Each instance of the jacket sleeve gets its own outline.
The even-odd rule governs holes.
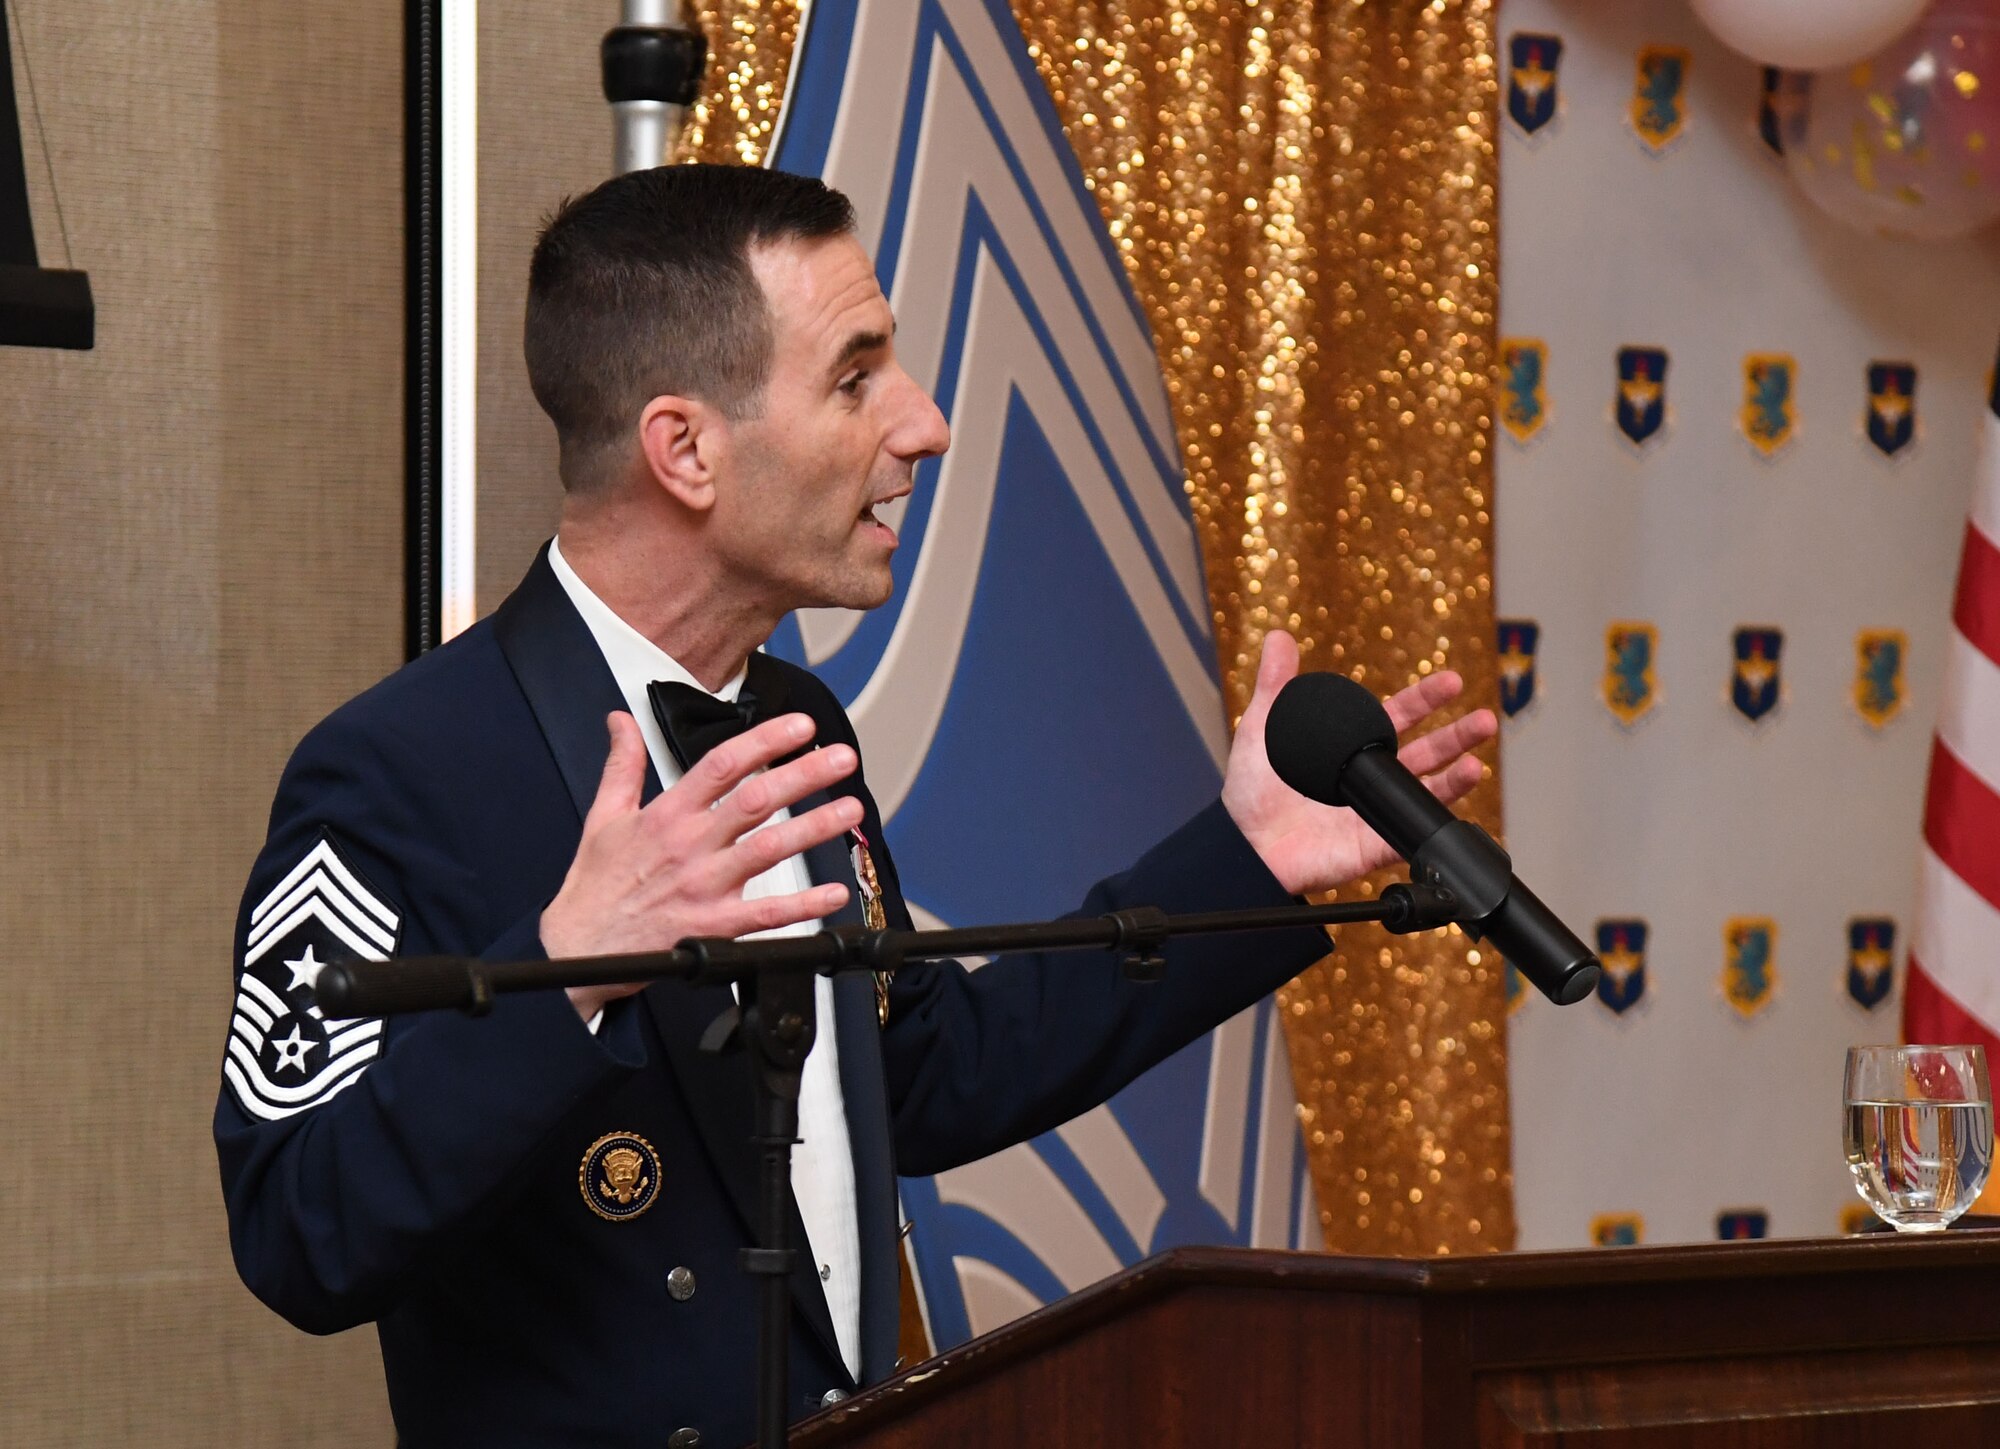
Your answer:
[[[302,742],[281,780],[266,842],[251,875],[235,934],[236,991],[214,1126],[234,1259],[244,1281],[260,1299],[302,1330],[327,1334],[376,1318],[502,1204],[519,1165],[575,1103],[643,1066],[645,1049],[629,1002],[614,1004],[593,1036],[560,990],[501,995],[486,1018],[443,1012],[385,1020],[324,1021],[311,1001],[310,980],[329,961],[440,953],[518,960],[540,957],[539,904],[490,940],[469,939],[481,919],[476,880],[451,840],[448,810],[424,801],[422,771],[394,761],[384,739],[336,716]]]
[[[884,1048],[899,1174],[920,1175],[944,1171],[1051,1129],[1107,1099],[1139,1074],[1294,977],[1330,949],[1324,930],[1310,927],[1278,932],[1187,937],[1167,943],[1164,979],[1150,984],[1128,980],[1114,952],[1080,952],[1008,955],[972,972],[953,961],[905,967],[892,982]],[[1147,852],[1132,868],[1093,886],[1074,915],[1088,917],[1142,904],[1173,913],[1262,907],[1292,902],[1217,801]]]

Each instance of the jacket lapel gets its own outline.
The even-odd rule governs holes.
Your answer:
[[[608,751],[605,715],[628,707],[596,643],[548,564],[545,546],[521,584],[495,614],[495,636],[543,732],[581,823],[595,797]],[[736,1002],[730,987],[661,980],[640,993],[694,1124],[748,1236],[757,1233],[758,1159],[753,1143],[753,1086],[747,1058],[740,1046],[718,1055],[700,1050],[701,1035]],[[862,1331],[864,1380],[887,1376],[878,1346],[881,1302],[889,1304],[889,1363],[893,1362],[897,1297],[893,1176],[887,1181],[889,1273],[886,1299],[880,1286],[881,1191],[874,1160],[888,1161],[879,1131],[854,1132],[852,1124],[886,1121],[886,1098],[870,983],[858,976],[835,981],[836,1019],[819,1025],[836,1039],[856,1156],[857,1213],[862,1259]],[[799,1312],[836,1364],[842,1355],[795,1201],[789,1234],[797,1252],[791,1287]],[[815,882],[841,881],[850,887],[849,905],[828,924],[859,923],[858,898],[844,843],[834,840],[807,852],[808,868]],[[783,677],[761,654],[752,656],[750,682],[772,713],[784,711],[788,694]],[[649,759],[645,799],[656,797],[662,787]],[[804,813],[829,798],[822,794],[800,801],[793,813]]]
[[[545,545],[519,586],[500,606],[494,617],[495,636],[539,724],[576,809],[579,829],[596,795],[609,747],[605,719],[610,712],[628,707],[595,640],[550,567]],[[648,800],[660,792],[660,781],[649,760],[644,795]]]

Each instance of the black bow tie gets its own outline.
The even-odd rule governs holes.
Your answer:
[[[734,702],[721,699],[688,684],[659,680],[648,685],[648,695],[669,748],[684,774],[711,750],[747,730],[763,717],[758,697],[745,685]]]

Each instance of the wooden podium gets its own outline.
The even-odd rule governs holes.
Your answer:
[[[1173,1250],[922,1365],[798,1426],[792,1440],[800,1449],[1016,1446],[1354,1446],[1359,1449],[1561,1446],[1565,1449],[1749,1449],[1753,1446],[2000,1446],[2000,1231],[1954,1232],[1932,1236],[1718,1244],[1413,1260],[1199,1249]]]

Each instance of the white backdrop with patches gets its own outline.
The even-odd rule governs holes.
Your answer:
[[[1870,1010],[1847,993],[1848,922],[1855,917],[1892,917],[1901,956],[1913,898],[1922,797],[1957,556],[2000,309],[2000,252],[1992,238],[1937,246],[1847,232],[1797,194],[1756,133],[1761,71],[1712,41],[1682,4],[1614,5],[1513,0],[1502,9],[1501,336],[1545,343],[1546,422],[1527,444],[1500,437],[1496,514],[1499,614],[1540,625],[1534,700],[1504,725],[1507,837],[1519,870],[1586,936],[1600,918],[1646,921],[1646,992],[1621,1014],[1596,1000],[1562,1011],[1527,995],[1509,1020],[1516,1191],[1523,1248],[1584,1245],[1599,1218],[1633,1218],[1647,1242],[1714,1238],[1723,1212],[1761,1211],[1773,1237],[1833,1234],[1853,1197],[1841,1156],[1839,1102],[1846,1045],[1897,1039],[1901,982]],[[1683,133],[1655,155],[1628,121],[1641,47],[1683,47],[1692,55]],[[1615,356],[1628,345],[1667,350],[1669,419],[1662,438],[1641,453],[1612,424]],[[1559,115],[1531,138],[1504,116],[1508,40],[1524,32],[1560,36]],[[1607,627],[1621,620],[1656,626],[1655,706],[1629,728],[1603,702]],[[1863,437],[1867,364],[1878,359],[1916,363],[1919,436],[1892,461]],[[1793,357],[1794,438],[1767,460],[1738,426],[1750,354]],[[1902,712],[1878,730],[1853,705],[1858,632],[1900,628],[1909,638]],[[1767,624],[1784,630],[1779,707],[1754,725],[1729,704],[1734,630]],[[1774,990],[1747,1015],[1724,998],[1724,926],[1733,917],[1776,923]]]

